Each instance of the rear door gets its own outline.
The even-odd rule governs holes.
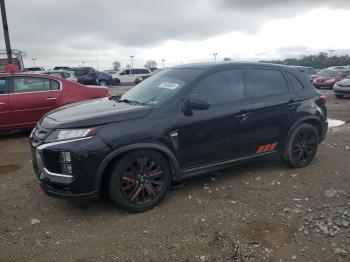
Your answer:
[[[39,119],[46,113],[53,109],[58,107],[61,105],[62,91],[61,83],[59,81],[43,77],[21,76],[16,76],[11,78],[11,93],[9,96],[9,102],[11,113],[11,121],[13,126],[20,127],[34,126]]]
[[[251,116],[255,125],[254,136],[252,136],[252,143],[255,147],[256,153],[272,152],[278,149],[285,136],[287,135],[292,117],[291,112],[298,98],[297,94],[289,89],[285,75],[283,71],[273,68],[251,68],[249,71],[248,83],[249,89],[249,96],[251,97],[251,101],[254,105],[254,109]]]
[[[9,103],[8,99],[9,101],[7,78],[3,77],[1,78],[0,79],[0,129],[4,128],[9,127],[10,123],[10,118]]]

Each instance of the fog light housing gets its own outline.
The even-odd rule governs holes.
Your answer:
[[[59,152],[59,167],[62,174],[72,174],[71,156],[71,153],[66,151],[63,151]]]

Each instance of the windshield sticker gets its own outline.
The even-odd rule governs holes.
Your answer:
[[[164,88],[173,90],[175,89],[180,85],[176,83],[167,82],[163,82],[157,87]]]

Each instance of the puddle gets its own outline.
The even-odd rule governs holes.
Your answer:
[[[21,167],[17,165],[4,165],[0,166],[0,175],[3,175],[14,172],[20,169]]]
[[[335,127],[340,126],[345,124],[345,121],[333,119],[328,118],[328,126],[331,127]]]

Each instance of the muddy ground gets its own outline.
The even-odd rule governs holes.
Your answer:
[[[348,123],[330,130],[326,139],[322,144],[312,165],[303,169],[290,169],[277,159],[272,159],[239,166],[188,180],[183,186],[171,191],[160,206],[149,212],[138,214],[129,214],[115,207],[108,200],[103,199],[87,202],[76,202],[48,197],[40,191],[33,173],[27,133],[19,133],[0,137],[0,261],[215,261],[350,261],[350,103],[350,99],[336,100],[329,91],[324,91],[328,98],[329,117],[342,120]],[[111,91],[122,93],[126,88]]]

